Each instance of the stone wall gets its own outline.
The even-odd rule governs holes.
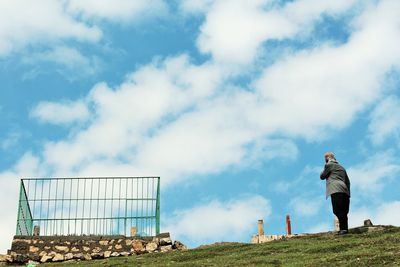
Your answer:
[[[2,257],[9,263],[25,263],[29,261],[42,262],[53,262],[71,260],[88,260],[112,257],[133,255],[157,252],[166,252],[174,250],[187,250],[186,246],[178,241],[172,242],[169,233],[163,233],[155,237],[141,238],[140,239],[122,236],[29,236],[15,236],[7,256]]]

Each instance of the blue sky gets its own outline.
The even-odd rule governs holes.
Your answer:
[[[19,179],[23,177],[80,176],[162,176],[162,229],[191,247],[217,241],[248,241],[256,231],[257,219],[264,219],[267,234],[284,234],[286,213],[291,215],[294,233],[332,230],[333,218],[329,200],[325,199],[325,185],[319,178],[325,151],[333,151],[348,171],[352,185],[350,225],[357,226],[370,217],[374,223],[399,225],[400,217],[399,181],[396,174],[400,169],[399,153],[400,119],[399,71],[400,63],[400,3],[395,0],[295,0],[291,1],[257,0],[108,1],[48,0],[33,5],[27,0],[0,2],[0,175],[2,220],[0,224],[0,250],[8,249],[14,232]]]

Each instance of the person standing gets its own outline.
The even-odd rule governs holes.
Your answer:
[[[345,168],[340,165],[332,152],[328,152],[324,154],[325,162],[325,166],[323,171],[321,172],[320,177],[321,180],[326,180],[326,198],[331,197],[333,212],[337,217],[339,221],[339,225],[340,229],[339,234],[348,234],[348,217],[350,201],[350,181]]]

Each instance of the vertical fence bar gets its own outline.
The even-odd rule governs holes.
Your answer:
[[[58,179],[56,179],[56,187],[54,199],[54,218],[56,218],[57,207],[57,203],[58,187]],[[54,230],[52,226],[52,228],[54,231],[54,233],[57,233],[57,221],[53,221],[54,227],[55,228]]]
[[[157,236],[160,232],[160,177],[158,177],[157,188],[157,192],[156,209],[156,234]]]
[[[67,234],[69,235],[70,233],[71,215],[72,198],[72,187],[73,179],[69,179],[71,180],[70,185],[70,192],[69,197],[70,195],[69,201],[70,199],[69,204],[69,209],[68,220],[67,224],[68,226],[68,230]]]
[[[65,185],[66,179],[64,179],[63,182],[62,196],[61,207],[61,215],[60,230],[62,236],[64,232],[64,223],[63,225],[64,219],[64,201]]]
[[[91,221],[92,216],[91,218],[92,212],[92,198],[93,182],[94,179],[91,179],[90,196],[89,211],[89,215],[88,232],[89,236],[91,233],[91,226],[92,220]]]

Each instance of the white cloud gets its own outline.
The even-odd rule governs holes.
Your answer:
[[[371,114],[371,120],[369,126],[370,138],[374,144],[378,145],[384,143],[385,140],[393,136],[398,140],[400,136],[400,99],[394,96],[388,96],[380,102],[377,105],[374,109]]]
[[[369,194],[372,192],[378,192],[382,189],[384,185],[389,183],[397,174],[400,169],[400,165],[398,164],[395,156],[389,152],[384,153],[380,153],[373,155],[366,159],[362,163],[355,166],[350,167],[347,171],[350,179],[352,188],[356,188],[359,193],[365,194]]]
[[[260,196],[251,196],[253,197],[238,198],[234,200],[223,202],[216,200],[187,209],[175,211],[172,216],[167,216],[164,220],[164,230],[172,233],[175,239],[186,240],[199,244],[205,242],[249,240],[250,236],[256,233],[257,220],[267,217],[271,214],[271,208],[268,200]]]
[[[19,131],[10,131],[6,136],[0,143],[0,148],[4,150],[7,150],[14,146],[18,143],[22,136],[22,133]]]
[[[88,119],[89,115],[88,107],[84,102],[80,101],[81,102],[64,102],[60,103],[46,102],[41,102],[31,111],[30,115],[35,118],[43,122],[62,125],[63,124],[69,124],[75,122],[84,121]]]
[[[333,222],[332,220],[332,225],[330,225],[327,223],[321,223],[314,226],[310,228],[305,232],[308,233],[319,233],[331,231],[333,230]]]
[[[276,183],[273,186],[273,190],[278,193],[287,193],[289,190],[291,186],[291,183],[289,182],[284,181],[280,181]]]
[[[368,10],[356,32],[352,35],[348,43],[337,47],[327,46],[291,55],[267,68],[254,84],[254,90],[248,90],[230,85],[229,80],[232,74],[216,62],[206,62],[201,65],[192,64],[185,55],[154,62],[140,68],[129,76],[125,82],[113,89],[101,83],[94,87],[85,99],[86,103],[93,107],[92,120],[86,127],[74,132],[66,139],[44,144],[43,163],[61,175],[88,175],[102,171],[104,175],[156,174],[164,177],[163,183],[167,184],[195,174],[217,173],[230,167],[256,163],[261,158],[276,158],[294,159],[297,155],[297,147],[288,137],[302,137],[312,140],[324,138],[330,130],[340,129],[348,125],[357,112],[367,107],[381,93],[380,81],[386,71],[396,63],[396,56],[399,48],[387,44],[400,38],[400,31],[391,25],[399,18],[395,16],[387,16],[377,32],[375,24],[369,23],[388,9],[394,9],[395,2],[385,1],[373,11]],[[366,37],[374,41],[365,42]]]
[[[392,201],[390,202],[386,202],[372,208],[370,207],[361,207],[355,210],[350,212],[349,217],[349,225],[352,227],[363,226],[363,221],[367,219],[371,219],[372,223],[376,225],[389,225],[400,226],[400,212],[399,214],[400,206],[400,201]]]
[[[95,56],[84,55],[77,49],[65,46],[58,46],[42,52],[36,52],[28,53],[24,54],[22,61],[23,63],[28,64],[32,66],[36,66],[35,72],[30,74],[34,76],[39,72],[46,72],[48,67],[48,66],[43,67],[40,63],[55,63],[57,67],[52,67],[52,70],[56,69],[57,70],[68,79],[73,79],[70,77],[92,75],[96,73],[100,68],[100,60]]]
[[[39,168],[40,163],[39,159],[30,152],[26,152],[11,170],[0,172],[0,186],[1,190],[0,203],[1,214],[0,227],[0,253],[4,254],[8,248],[10,250],[13,235],[15,234],[17,214],[19,185],[19,179],[26,177],[39,176],[43,175],[45,173]]]
[[[82,15],[82,17],[89,19],[96,18],[101,18],[113,21],[124,21],[131,20],[135,18],[137,19],[140,14],[141,18],[145,15],[153,14],[159,15],[167,11],[167,6],[163,0],[137,0],[133,1],[127,0],[116,0],[112,1],[104,0],[88,0],[84,1],[74,0],[69,0],[67,3],[67,8],[69,12]]]
[[[99,1],[93,0],[84,1],[66,0],[45,0],[35,3],[25,0],[17,0],[13,1],[0,1],[0,57],[7,56],[14,52],[18,52],[26,47],[33,48],[42,47],[47,48],[56,45],[64,44],[70,40],[93,43],[97,42],[101,39],[103,34],[101,22],[105,21],[122,22],[126,22],[145,17],[153,16],[159,16],[167,13],[167,6],[163,0],[156,0],[146,1],[140,0],[130,1],[126,0],[110,1],[103,0]],[[75,60],[79,57],[77,50],[74,53],[71,47],[67,52],[64,47],[65,57],[59,58],[59,49],[50,53],[65,65],[65,61],[71,62],[66,57],[72,53]]]
[[[194,11],[201,11],[206,12],[206,18],[204,23],[201,27],[201,32],[198,38],[198,46],[201,52],[211,54],[215,60],[228,63],[245,64],[250,63],[255,57],[262,43],[268,40],[275,39],[279,40],[294,37],[301,33],[308,32],[313,27],[312,23],[325,14],[336,15],[346,11],[353,6],[356,0],[332,0],[326,1],[306,0],[302,0],[290,2],[282,7],[278,5],[273,5],[271,0],[258,0],[254,1],[235,0],[231,1],[216,1],[212,4],[208,1],[183,1],[183,10]]]
[[[76,20],[69,15],[65,13],[62,1],[44,0],[34,4],[29,1],[23,0],[17,0],[13,1],[0,1],[0,57],[23,48],[28,45],[34,45],[39,43],[46,44],[59,40],[74,39],[80,41],[86,41],[93,42],[98,40],[102,37],[102,32],[98,27],[89,25],[83,22]]]
[[[289,202],[289,206],[293,209],[294,209],[295,213],[301,216],[312,216],[317,214],[322,206],[323,202],[315,199],[306,198],[302,197],[295,197]]]
[[[179,6],[184,12],[193,13],[204,13],[210,9],[215,0],[181,0],[180,2],[180,6]]]
[[[394,26],[399,23],[399,17],[394,10],[399,10],[399,2],[393,1],[381,1],[378,6],[362,15],[363,21],[349,39],[347,43],[340,46],[324,46],[290,55],[285,59],[279,61],[266,69],[259,80],[253,83],[268,105],[261,110],[265,115],[276,114],[267,121],[269,127],[279,129],[291,135],[299,135],[318,140],[331,130],[340,129],[348,125],[357,113],[372,103],[383,92],[382,83],[385,73],[398,64],[400,57],[400,47],[392,44],[400,42],[400,29]],[[372,23],[380,19],[378,24]]]

